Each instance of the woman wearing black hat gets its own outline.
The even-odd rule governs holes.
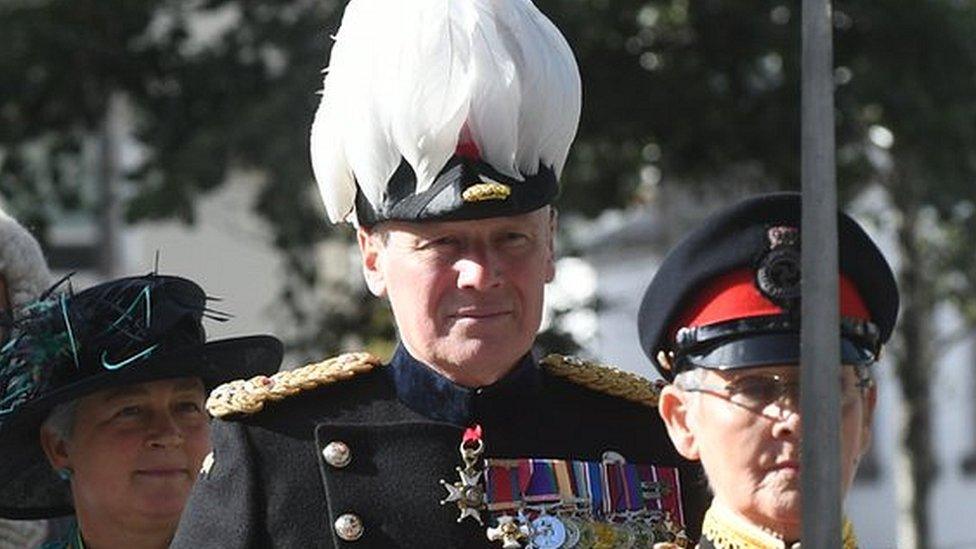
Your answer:
[[[14,314],[26,304],[38,298],[53,282],[51,275],[40,246],[28,230],[0,207],[0,318],[13,318]],[[0,518],[0,547],[33,547],[48,536],[48,521],[12,521]],[[4,323],[0,321],[0,341],[5,331]]]
[[[801,529],[800,448],[802,433],[799,404],[800,254],[800,197],[795,194],[775,194],[750,198],[712,216],[668,254],[645,293],[638,319],[642,347],[662,375],[673,382],[662,390],[658,408],[678,451],[687,458],[701,460],[715,497],[702,526],[701,548],[783,548],[798,545]],[[841,395],[841,458],[842,488],[845,494],[870,440],[872,416],[877,394],[870,371],[891,334],[898,308],[898,295],[891,269],[876,246],[856,222],[842,212],[838,215],[840,272],[841,366],[823,375],[838,376]],[[846,520],[843,529],[844,549],[857,547],[852,525]]]
[[[60,547],[167,547],[185,502],[209,447],[209,419],[203,407],[207,389],[231,379],[271,373],[279,367],[282,351],[280,342],[271,336],[254,336],[206,342],[201,317],[223,318],[207,309],[205,293],[193,282],[177,277],[151,275],[110,281],[77,294],[55,295],[28,305],[9,333],[0,358],[0,517],[26,519],[76,515],[78,527]]]

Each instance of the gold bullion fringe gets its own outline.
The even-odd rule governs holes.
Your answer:
[[[542,359],[541,364],[552,374],[588,388],[616,397],[641,404],[651,408],[656,408],[661,390],[652,381],[609,365],[584,360],[576,357],[552,354]]]

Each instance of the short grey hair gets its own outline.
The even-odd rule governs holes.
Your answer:
[[[707,373],[705,368],[695,368],[681,372],[674,377],[673,384],[676,388],[684,390],[699,387],[704,381]]]
[[[47,429],[60,439],[64,441],[69,441],[73,430],[78,403],[76,399],[56,405],[42,424],[42,429]]]

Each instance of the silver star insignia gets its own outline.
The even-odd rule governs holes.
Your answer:
[[[457,504],[460,514],[457,520],[459,523],[468,517],[474,518],[479,524],[484,525],[479,511],[484,507],[484,491],[479,484],[482,472],[478,471],[466,471],[458,467],[456,469],[461,480],[452,484],[444,480],[439,480],[448,492],[447,497],[439,502],[442,506],[453,501]]]

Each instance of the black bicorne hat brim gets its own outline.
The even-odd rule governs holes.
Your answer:
[[[208,391],[220,384],[234,379],[273,374],[280,365],[283,354],[282,342],[271,336],[249,336],[225,339],[177,349],[116,370],[109,370],[51,392],[23,406],[14,418],[0,428],[0,445],[5,455],[0,462],[0,517],[14,519],[41,519],[74,514],[69,484],[58,477],[43,453],[39,441],[40,426],[55,406],[110,388],[172,378],[199,377]]]
[[[540,165],[537,173],[518,180],[501,173],[485,162],[455,155],[446,164],[429,188],[421,192],[416,192],[416,177],[409,163],[403,160],[390,179],[382,203],[374,207],[357,186],[356,208],[357,222],[367,228],[383,221],[423,222],[428,221],[459,221],[518,215],[537,210],[553,202],[559,191],[556,175],[550,167]],[[507,188],[505,195],[473,199],[465,192],[474,187],[489,183]]]
[[[682,354],[676,357],[674,367],[675,373],[701,368],[723,371],[766,366],[797,366],[800,361],[800,335],[796,333],[777,333],[748,336],[738,339],[723,341],[711,346],[704,346]],[[876,360],[875,354],[870,348],[842,336],[840,345],[841,363],[847,365],[868,365]]]

